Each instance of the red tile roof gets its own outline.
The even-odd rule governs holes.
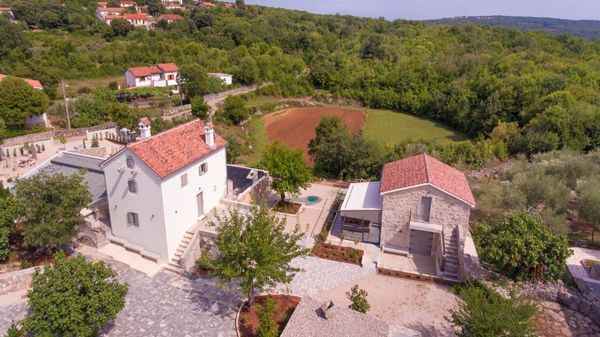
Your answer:
[[[464,173],[426,154],[419,155],[384,164],[380,189],[381,194],[388,192],[425,184],[430,184],[474,207],[476,202]]]
[[[162,179],[182,168],[198,160],[223,147],[227,144],[226,141],[215,133],[215,147],[211,149],[206,143],[204,139],[204,130],[205,124],[200,120],[195,120],[127,146],[135,154],[155,173]]]
[[[164,63],[162,64],[152,65],[145,67],[134,67],[126,69],[136,77],[149,76],[153,74],[159,74],[163,72],[174,72],[179,70],[176,64],[172,63]]]
[[[148,117],[142,117],[140,120],[139,124],[143,124],[143,125],[147,126],[151,125],[151,123]]]
[[[104,13],[109,13],[107,12],[116,13],[120,13],[124,11],[124,9],[120,7],[99,7],[98,10],[99,12]]]
[[[175,14],[163,14],[159,16],[158,19],[159,20],[164,19],[162,20],[171,21],[182,20],[184,19],[181,15]]]
[[[166,72],[172,72],[179,71],[179,69],[177,65],[173,63],[164,63],[160,64],[157,64],[157,67],[163,71]]]
[[[127,20],[142,20],[147,21],[149,18],[148,14],[144,13],[137,13],[135,14],[123,14],[123,18]]]
[[[162,72],[157,66],[151,65],[153,66],[142,67],[138,67],[128,68],[128,71],[134,75],[136,77],[149,76],[153,74],[158,74]]]
[[[216,6],[214,3],[208,2],[206,1],[201,3],[201,6],[208,8],[212,8]]]
[[[23,80],[35,89],[42,90],[43,88],[42,84],[37,80],[24,78],[19,78]],[[8,76],[4,74],[0,74],[0,80]]]

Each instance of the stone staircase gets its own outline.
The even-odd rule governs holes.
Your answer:
[[[454,279],[459,279],[458,244],[458,228],[454,228],[452,232],[448,234],[446,234],[444,238],[445,242],[445,249],[446,255],[443,273],[445,278]]]
[[[194,236],[194,232],[188,229],[185,233],[174,255],[171,259],[168,264],[165,268],[166,269],[175,273],[179,274],[183,274],[184,272],[179,263],[183,254],[184,254]]]

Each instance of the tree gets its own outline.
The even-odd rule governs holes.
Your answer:
[[[265,207],[254,207],[245,213],[236,209],[231,211],[229,215],[217,218],[217,234],[216,245],[220,252],[219,256],[211,262],[215,269],[215,274],[221,278],[222,282],[230,282],[238,280],[243,291],[248,297],[249,306],[254,306],[256,292],[263,292],[268,287],[274,286],[280,282],[288,283],[300,269],[289,266],[294,258],[307,255],[309,250],[298,245],[298,241],[304,236],[297,226],[290,234],[285,229],[285,219],[279,219]]]
[[[67,138],[65,135],[60,135],[59,138],[60,143],[63,145],[63,149],[66,149],[66,144],[68,139]]]
[[[125,127],[130,128],[134,125],[136,118],[131,112],[128,104],[122,103],[111,103],[108,107],[108,114],[110,117],[111,121],[115,122],[120,127]]]
[[[35,89],[21,79],[13,77],[8,77],[0,80],[0,115],[7,127],[22,127],[25,123],[26,118],[32,115],[40,115],[44,113],[48,107],[49,101],[48,97],[41,91]]]
[[[113,36],[125,36],[129,34],[134,28],[134,26],[126,20],[124,19],[113,19],[110,24]]]
[[[283,143],[277,142],[268,145],[263,152],[263,157],[261,164],[269,173],[272,178],[272,187],[281,197],[281,201],[284,201],[286,193],[297,195],[300,191],[300,189],[308,187],[311,177],[310,169],[306,166],[301,149],[293,149]]]
[[[478,226],[475,232],[475,238],[480,250],[482,260],[490,265],[499,272],[515,280],[538,279],[546,279],[555,280],[559,278],[564,270],[566,259],[573,253],[569,248],[567,235],[553,233],[544,225],[539,217],[534,217],[527,213],[514,213],[504,221],[493,226],[482,224]]]
[[[592,225],[592,242],[594,242],[594,232],[600,230],[600,183],[597,177],[594,176],[590,178],[579,182],[577,189],[577,195],[576,208],[580,217]]]
[[[346,296],[351,302],[349,308],[353,310],[358,312],[365,313],[370,309],[370,305],[367,300],[368,293],[363,289],[359,288],[359,287],[356,283],[349,292],[346,292]]]
[[[308,146],[309,154],[313,159],[315,172],[334,178],[343,178],[343,171],[351,165],[350,158],[352,136],[347,127],[338,116],[324,116],[317,127],[315,138],[311,139]]]
[[[246,102],[242,97],[238,96],[230,96],[225,99],[224,103],[223,114],[223,118],[230,123],[235,125],[239,125],[249,117],[251,112],[251,108],[246,107]]]
[[[18,212],[17,205],[10,192],[3,187],[0,181],[0,209],[2,210],[0,213],[0,262],[4,262],[8,257],[10,250],[10,244],[9,237],[14,229],[14,225]]]
[[[191,99],[191,104],[192,114],[193,116],[206,121],[209,116],[210,107],[207,102],[206,102],[202,96],[196,96]]]
[[[234,76],[238,82],[246,84],[251,84],[258,83],[260,79],[260,71],[258,67],[257,63],[254,58],[250,56],[245,56],[247,57],[242,58],[236,72],[234,72]]]
[[[520,300],[513,297],[509,299],[505,299],[498,294],[482,285],[481,284],[462,286],[459,292],[463,301],[459,303],[458,308],[450,310],[451,316],[447,319],[456,329],[456,335],[463,337],[489,337],[502,336],[529,337],[534,335],[534,329],[531,320],[537,311],[534,306],[530,304],[524,303]]]
[[[115,319],[118,313],[125,306],[125,297],[128,291],[127,286],[118,282],[116,273],[103,262],[88,262],[84,256],[80,255],[69,258],[60,252],[54,255],[54,263],[34,272],[30,290],[28,296],[29,314],[22,323],[22,330],[26,335],[45,336],[73,336],[90,337],[97,336],[99,330],[105,326],[108,321]]]
[[[25,246],[41,249],[56,249],[62,244],[66,244],[71,242],[79,227],[85,221],[79,212],[92,201],[83,179],[83,174],[65,175],[61,174],[49,175],[41,173],[30,178],[17,181],[15,189],[16,200],[19,206],[23,229],[23,242]]]

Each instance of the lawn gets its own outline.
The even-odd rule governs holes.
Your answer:
[[[398,143],[407,140],[432,140],[438,142],[455,142],[468,139],[465,135],[451,129],[441,123],[407,114],[403,113],[386,110],[359,109],[367,113],[366,122],[363,129],[363,132],[366,138],[383,143]]]
[[[75,96],[79,90],[85,87],[92,89],[102,87],[107,88],[110,82],[116,82],[121,88],[125,88],[125,79],[124,75],[119,75],[117,76],[113,76],[98,78],[87,79],[73,80],[65,80],[65,88],[66,92],[69,97]],[[57,90],[57,97],[62,97],[62,90],[59,82]]]

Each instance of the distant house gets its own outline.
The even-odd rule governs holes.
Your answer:
[[[137,11],[139,11],[139,8],[136,2],[134,1],[122,1],[119,3],[119,7],[122,8],[133,8]],[[107,8],[108,6],[108,2],[98,2],[97,5],[98,8]]]
[[[233,75],[224,73],[208,73],[208,75],[209,77],[218,78],[222,80],[224,85],[231,85],[233,80]]]
[[[209,8],[213,8],[217,5],[211,2],[205,1],[200,4],[201,7]]]
[[[109,23],[108,21],[111,17],[120,16],[124,9],[120,7],[97,7],[96,12],[96,17],[100,20]]]
[[[11,7],[0,7],[0,15],[7,15],[11,21],[14,20],[14,16]]]
[[[183,20],[184,19],[181,15],[175,14],[163,14],[158,17],[157,22],[161,20],[163,20],[168,21],[166,22],[170,24],[173,23],[175,21]]]
[[[35,89],[39,90],[43,90],[43,86],[42,85],[38,80],[24,78],[20,78],[23,80],[28,84]],[[1,80],[7,77],[9,75],[1,74],[0,75],[0,80]]]
[[[177,78],[179,69],[175,63],[164,63],[162,64],[151,65],[146,67],[140,67],[128,68],[125,74],[126,85],[128,88],[149,87],[160,87],[173,86],[177,85]]]
[[[27,118],[25,122],[25,126],[29,128],[39,125],[45,127],[49,127],[51,126],[46,113],[41,114],[43,115],[33,115]],[[28,84],[33,88],[37,90],[43,90],[43,85],[37,80],[24,78],[20,78]],[[8,76],[4,74],[0,74],[0,81]]]
[[[121,18],[127,21],[134,26],[139,27],[146,27],[146,28],[150,27],[150,18],[151,18],[148,14],[144,13],[138,13],[134,14],[124,14],[119,18]]]
[[[167,9],[173,10],[174,9],[183,9],[183,0],[162,0],[162,2],[163,6]]]

